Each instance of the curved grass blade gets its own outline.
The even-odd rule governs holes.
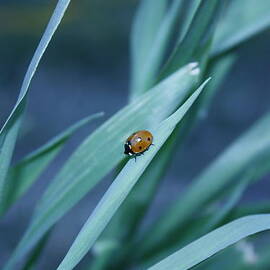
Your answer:
[[[270,214],[262,214],[260,215],[248,216],[234,221],[219,228],[211,232],[181,249],[155,265],[149,268],[149,270],[184,270],[189,269],[207,259],[220,251],[246,237],[262,231],[269,230],[270,228]]]
[[[201,2],[197,10],[186,34],[182,41],[178,44],[167,62],[164,67],[160,75],[161,78],[165,78],[170,74],[180,68],[180,67],[193,60],[194,57],[198,57],[199,51],[204,47],[208,47],[211,42],[218,17],[219,15],[219,11],[223,4],[223,2],[216,0],[206,0]],[[196,59],[200,60],[201,63],[201,59]]]
[[[155,140],[155,146],[150,148],[145,155],[137,159],[136,164],[133,159],[130,159],[121,171],[103,197],[79,233],[67,254],[57,269],[58,270],[66,270],[73,269],[80,261],[92,246],[125,199],[137,181],[149,164],[158,151],[170,135],[179,121],[181,120],[198,96],[207,82],[205,82],[177,111],[168,118],[160,123],[160,125],[152,130]]]
[[[180,43],[182,41],[186,34],[188,30],[196,12],[201,2],[201,0],[194,0],[190,1],[185,1],[188,2],[188,7],[185,8],[187,8],[185,11],[185,17],[183,22],[181,23],[183,24],[181,28],[181,30],[179,34],[178,42]]]
[[[159,122],[171,114],[190,92],[199,75],[199,71],[197,65],[193,63],[183,68],[165,80],[114,115],[99,128],[82,143],[69,159],[50,185],[39,203],[36,209],[31,223],[8,263],[5,269],[12,269],[12,265],[29,251],[52,225],[58,220],[72,207],[92,188],[119,162],[123,159],[123,143],[128,136],[133,132],[140,129],[155,127]]]
[[[132,76],[131,89],[131,93],[139,91],[144,88],[144,68],[147,62],[147,60],[151,54],[156,36],[158,32],[163,18],[166,11],[167,4],[167,0],[141,0],[134,22],[131,35],[131,68]]]
[[[174,235],[192,216],[198,209],[222,192],[225,187],[232,184],[237,178],[241,174],[248,168],[261,168],[256,172],[259,176],[265,169],[269,170],[270,146],[270,114],[268,114],[259,121],[246,133],[237,140],[194,180],[191,186],[154,225],[150,227],[149,232],[142,237],[144,245],[139,249],[142,254],[148,254],[152,252],[167,241],[166,238],[170,240],[170,235]]]
[[[18,100],[16,104],[0,132],[0,196],[0,209],[3,204],[5,188],[7,182],[6,178],[16,141],[18,133],[22,119],[22,115],[25,107],[27,94],[30,83],[40,61],[52,37],[61,21],[62,18],[69,4],[70,0],[59,0],[52,16],[43,35],[39,44],[31,61],[23,81]]]
[[[31,186],[37,179],[40,175],[61,150],[67,141],[78,129],[87,124],[91,121],[99,117],[103,116],[103,113],[98,113],[93,115],[86,117],[73,125],[67,129],[33,152],[31,153],[22,160],[14,167],[10,169],[7,178],[7,183],[5,193],[5,198],[3,202],[3,206],[1,209],[0,216],[4,214]]]
[[[251,0],[246,0],[244,6],[242,0],[238,0],[234,1],[231,1],[226,13],[220,21],[218,25],[211,53],[213,57],[225,52],[233,48],[270,27],[270,17],[269,13],[270,7],[270,2],[267,0],[261,0],[259,4],[255,1]]]
[[[178,24],[179,24],[180,14],[182,10],[184,0],[175,0],[171,5],[164,18],[156,30],[155,35],[149,36],[147,38],[151,37],[152,41],[151,45],[148,51],[140,61],[140,65],[138,64],[137,72],[133,73],[134,76],[130,94],[131,94],[130,99],[132,100],[144,92],[149,89],[154,85],[156,81],[156,77],[158,73],[166,52],[167,47],[170,43],[171,39],[176,27],[180,28]],[[133,50],[139,50],[143,46],[137,42],[135,47],[133,43]],[[151,9],[155,10],[154,6],[156,6],[156,3],[153,4]],[[140,19],[143,24],[145,19],[140,18]],[[141,25],[140,25],[140,28],[146,27]],[[135,57],[133,62],[136,62]]]

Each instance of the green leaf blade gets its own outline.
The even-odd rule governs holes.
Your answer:
[[[215,0],[204,0],[206,1],[201,1],[199,6],[196,11],[192,21],[187,32],[185,36],[176,46],[173,52],[164,67],[160,75],[161,78],[164,78],[188,62],[193,61],[200,61],[203,59],[193,59],[199,57],[195,55],[197,55],[201,47],[208,47],[213,35],[219,13],[219,11],[223,5],[221,1]]]
[[[15,167],[11,168],[8,174],[7,179],[7,184],[6,186],[4,204],[0,213],[2,216],[16,201],[19,198],[29,189],[34,182],[48,165],[55,157],[61,150],[67,141],[78,129],[87,124],[91,121],[99,117],[103,116],[103,113],[98,113],[93,115],[86,117],[68,128],[55,137],[35,151],[31,153],[18,163]]]
[[[152,43],[150,48],[146,55],[141,59],[139,68],[137,73],[139,74],[139,79],[136,80],[136,74],[134,74],[135,78],[133,79],[133,83],[130,94],[131,94],[130,99],[132,100],[141,94],[148,90],[155,84],[156,80],[159,70],[172,38],[175,28],[178,27],[180,14],[183,8],[184,0],[175,0],[171,5],[168,10],[164,16],[164,18],[160,24],[159,28],[156,32],[156,34],[152,36]],[[136,45],[139,46],[139,44]]]
[[[141,92],[141,89],[145,89],[144,82],[144,72],[141,71],[147,63],[146,59],[148,59],[151,54],[152,49],[154,44],[155,38],[157,34],[166,10],[167,4],[167,0],[141,0],[137,13],[135,17],[131,35],[131,68],[132,72],[131,93]]]
[[[184,270],[189,269],[217,253],[218,252],[231,245],[248,236],[270,229],[270,214],[263,214],[257,215],[249,216],[236,220],[217,229],[211,232],[190,244],[153,266],[148,269],[150,270]]]
[[[0,150],[0,206],[3,205],[3,201],[5,196],[4,192],[6,185],[6,178],[11,160],[21,122],[22,120],[22,115],[25,109],[26,99],[30,83],[34,75],[38,65],[52,37],[61,21],[67,8],[69,4],[70,0],[59,0],[59,1],[43,35],[31,61],[23,81],[18,100],[16,104],[0,132],[0,143],[1,141]]]
[[[221,54],[237,46],[241,43],[251,38],[265,30],[270,27],[270,14],[269,16],[270,2],[267,0],[261,0],[259,4],[255,1],[251,0],[246,0],[244,6],[241,1],[237,0],[235,1],[231,1],[226,13],[220,21],[217,28],[217,32],[215,36],[213,47],[211,51],[212,56],[216,56]]]

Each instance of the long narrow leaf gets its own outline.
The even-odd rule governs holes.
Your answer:
[[[2,211],[0,215],[3,215],[8,209],[14,203],[26,192],[54,158],[61,150],[67,141],[77,130],[91,121],[103,115],[103,113],[97,113],[81,120],[70,127],[33,152],[31,153],[18,163],[15,167],[11,168],[7,176],[7,183],[5,193],[6,198],[3,203]]]
[[[262,0],[258,3],[257,1],[251,0],[245,0],[244,5],[242,0],[235,0],[231,2],[226,13],[220,21],[217,28],[217,32],[215,37],[215,41],[211,52],[212,56],[216,56],[229,50],[237,46],[241,43],[254,36],[258,34],[264,30],[270,27],[270,17],[269,13],[270,7],[270,1],[266,0]]]
[[[95,209],[93,213],[89,218],[78,235],[64,259],[57,269],[60,270],[66,270],[73,269],[80,261],[92,246],[104,229],[117,210],[123,202],[137,181],[149,164],[155,155],[170,135],[179,121],[180,121],[196,99],[202,90],[206,83],[206,81],[175,113],[161,123],[157,128],[153,129],[153,134],[155,138],[155,147],[151,147],[148,152],[135,163],[133,159],[130,159],[115,180],[103,197]]]
[[[144,76],[145,68],[149,59],[149,55],[151,55],[154,43],[167,7],[167,0],[141,0],[134,22],[131,35],[131,61],[132,77],[131,92],[135,93],[145,88]]]
[[[156,35],[148,36],[147,39],[152,38],[152,42],[151,46],[148,51],[137,65],[139,64],[137,74],[133,73],[134,78],[133,83],[130,94],[131,101],[132,100],[144,92],[152,87],[156,81],[156,77],[158,73],[163,60],[167,49],[169,45],[175,29],[177,26],[179,29],[178,22],[180,19],[180,13],[182,10],[184,0],[175,0],[171,5],[164,18],[160,24],[158,30],[156,31]],[[133,47],[138,46],[132,50],[140,50],[142,46],[138,41]],[[144,29],[144,19],[140,17],[141,23],[140,27]],[[150,9],[156,10],[156,0]],[[140,35],[140,40],[142,38]],[[150,15],[147,15],[146,18]],[[155,8],[152,7],[155,6]]]
[[[218,252],[231,245],[246,237],[262,231],[269,230],[270,228],[270,214],[263,214],[261,215],[257,215],[245,217],[232,222],[221,227],[215,230],[195,241],[163,260],[157,264],[149,268],[149,270],[184,270],[189,269],[212,256]]]
[[[202,0],[193,0],[189,1],[185,1],[188,2],[188,6],[186,10],[185,11],[185,18],[183,22],[181,23],[183,24],[181,30],[179,34],[178,42],[181,42],[186,35],[186,34],[189,29],[191,23],[198,8]]]
[[[59,1],[45,31],[39,44],[31,61],[23,81],[18,100],[10,115],[2,128],[0,132],[0,196],[0,210],[5,196],[6,176],[8,172],[9,166],[12,156],[21,122],[22,121],[22,117],[26,102],[26,98],[29,86],[32,79],[39,63],[50,41],[62,19],[67,8],[69,4],[70,0],[59,0]]]
[[[164,78],[184,65],[189,62],[196,59],[193,59],[203,47],[208,46],[212,38],[216,24],[219,13],[219,9],[222,7],[223,3],[217,0],[206,0],[201,2],[197,10],[186,34],[182,41],[177,45],[175,49],[162,71],[160,77]],[[196,60],[201,60],[200,58]]]

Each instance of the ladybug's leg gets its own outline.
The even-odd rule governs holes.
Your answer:
[[[144,152],[148,151],[151,145],[144,151]]]

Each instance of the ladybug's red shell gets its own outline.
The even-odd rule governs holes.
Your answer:
[[[131,156],[134,155],[139,155],[148,150],[148,149],[151,145],[153,141],[153,136],[149,131],[145,130],[141,130],[134,133],[130,136],[127,139],[125,145],[125,151],[124,153]]]

